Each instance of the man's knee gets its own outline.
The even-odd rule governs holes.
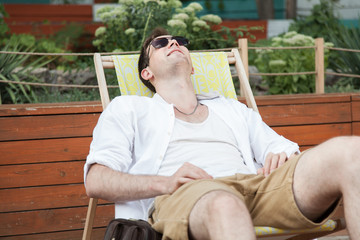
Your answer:
[[[341,155],[342,161],[338,161],[343,164],[347,161],[352,161],[359,157],[358,150],[360,146],[360,137],[358,136],[339,136],[341,137],[336,137],[328,141],[332,145],[329,147],[329,151],[331,151],[331,149],[335,150]]]
[[[225,191],[212,191],[203,196],[197,203],[190,214],[190,235],[195,239],[212,239],[213,236],[216,239],[234,239],[234,236],[239,236],[239,232],[233,236],[231,235],[240,230],[244,236],[250,236],[245,239],[253,239],[254,235],[252,220],[244,202],[236,195]]]
[[[213,215],[216,217],[218,217],[220,213],[221,215],[226,214],[237,212],[238,214],[243,211],[248,213],[248,211],[244,203],[240,198],[233,194],[225,191],[213,191],[204,196],[204,201],[206,201],[206,210],[208,214]]]
[[[360,171],[360,154],[358,154],[358,150],[360,146],[360,136],[341,136],[339,137],[335,137],[327,141],[319,146],[318,151],[318,155],[323,161],[321,167],[324,171],[331,171],[333,170],[337,173],[349,174],[355,171]]]

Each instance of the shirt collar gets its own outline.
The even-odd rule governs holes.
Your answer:
[[[213,92],[206,93],[196,94],[197,98],[199,101],[204,100],[211,100],[217,98],[219,98],[221,95],[216,91],[211,91]],[[156,93],[155,93],[153,97],[153,99],[160,102],[169,104],[162,98],[160,94]]]

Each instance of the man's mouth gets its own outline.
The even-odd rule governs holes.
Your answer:
[[[168,56],[176,52],[178,52],[182,54],[184,53],[179,49],[174,49],[170,51],[167,56]]]

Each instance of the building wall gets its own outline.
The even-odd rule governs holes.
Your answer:
[[[199,2],[205,9],[199,14],[207,14],[211,13],[219,15],[225,20],[241,20],[245,22],[253,22],[258,20],[257,8],[255,0],[222,0],[223,8],[219,7],[220,0],[211,0],[211,10],[205,7],[206,0],[199,0],[195,2]],[[113,0],[0,0],[0,3],[6,3],[8,6],[14,4],[34,4],[49,5],[49,7],[65,2],[70,3],[76,3],[77,6],[81,5],[88,9],[86,27],[92,29],[88,30],[92,33],[100,23],[101,24],[100,20],[96,18],[96,11]],[[276,36],[281,33],[286,32],[292,20],[285,19],[285,0],[274,0],[275,19],[268,20],[266,24],[264,36],[257,36],[257,39]],[[338,4],[339,8],[338,13],[339,17],[345,25],[352,26],[350,25],[358,26],[360,13],[360,0],[340,0]],[[13,8],[21,7],[13,5],[12,11],[10,14],[10,19],[6,20],[11,29],[13,33],[25,33],[33,28],[31,19],[34,19],[34,15],[39,15],[41,10],[36,8],[36,12],[25,12],[28,18],[26,23],[20,22],[19,18],[22,13],[22,8],[18,11]],[[305,16],[310,14],[313,5],[318,4],[321,0],[297,0],[297,12],[298,16]],[[44,21],[55,21],[53,16],[45,12],[43,18]],[[53,33],[56,29],[48,25],[40,27],[52,28],[44,34]],[[60,7],[70,7],[69,4],[59,6]],[[187,5],[192,1],[188,1],[183,4]],[[62,20],[67,21],[67,17]]]
[[[206,8],[206,0],[197,0],[196,2],[200,3],[205,9],[199,14],[206,14],[211,13],[219,15],[224,19],[232,19],[253,20],[258,19],[257,9],[255,0],[215,0],[207,1],[211,3],[211,9]],[[0,0],[0,3],[13,4],[62,4],[66,3],[77,4],[86,4],[93,5],[97,9],[99,3],[113,2],[113,0]],[[344,20],[345,23],[356,22],[352,20],[359,19],[360,13],[360,0],[340,0],[338,4],[339,8],[338,13],[340,18]],[[320,0],[297,0],[297,14],[300,16],[305,16],[310,14],[313,5],[319,4]],[[285,19],[286,0],[273,0],[274,3],[275,19]],[[183,4],[186,5],[194,1],[188,1]],[[223,3],[223,8],[220,8],[220,3]]]

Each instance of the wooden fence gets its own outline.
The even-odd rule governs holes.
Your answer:
[[[97,102],[80,102],[82,103],[48,104],[0,105],[0,238],[8,240],[54,239],[58,240],[81,239],[89,199],[86,195],[83,183],[83,165],[88,153],[93,129],[101,112],[101,104]],[[346,94],[310,94],[302,95],[262,96],[256,98],[260,112],[267,123],[280,134],[294,141],[298,142],[302,150],[306,149],[322,142],[332,137],[343,135],[360,135],[360,95]],[[93,232],[93,239],[102,239],[106,224],[114,217],[114,208],[112,203],[100,200],[97,208]],[[344,231],[339,234],[346,235]],[[245,102],[241,97],[240,101]]]
[[[315,38],[315,46],[290,47],[248,47],[248,40],[245,38],[238,40],[238,46],[239,50],[245,69],[246,73],[249,78],[250,75],[267,76],[294,75],[315,75],[315,93],[321,94],[325,92],[325,75],[334,75],[338,76],[349,77],[360,78],[360,75],[354,74],[347,74],[327,72],[324,66],[324,50],[326,49],[338,51],[346,51],[360,53],[360,50],[352,49],[346,49],[331,47],[325,47],[323,38]],[[314,58],[315,66],[314,71],[303,72],[283,73],[249,73],[248,60],[248,49],[270,49],[274,50],[287,49],[314,49],[315,53],[315,60]]]

